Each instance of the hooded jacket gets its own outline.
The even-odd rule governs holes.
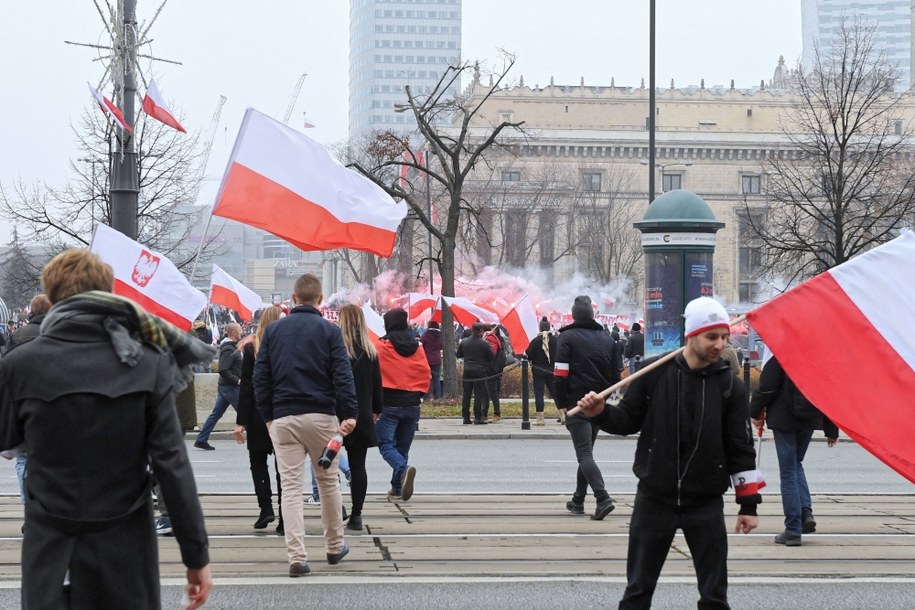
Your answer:
[[[424,352],[411,330],[406,329],[390,331],[376,343],[381,370],[384,402],[384,406],[416,406],[421,403],[421,399],[428,391],[431,384],[431,370]]]
[[[554,372],[555,376],[556,401],[559,408],[566,409],[574,407],[579,399],[592,390],[599,392],[619,381],[619,372],[613,366],[613,356],[615,348],[612,338],[604,331],[603,326],[592,319],[576,321],[560,329],[556,347]]]
[[[638,491],[658,501],[679,506],[697,504],[723,494],[730,486],[730,475],[755,470],[755,453],[749,421],[745,387],[741,381],[732,375],[728,363],[720,360],[702,369],[691,370],[681,354],[674,359],[631,383],[618,406],[608,405],[594,421],[607,433],[624,435],[640,432],[632,471],[639,478]],[[756,514],[756,505],[762,500],[758,494],[739,499],[741,514]],[[658,358],[645,361],[646,366]]]
[[[427,360],[430,366],[437,366],[442,364],[443,337],[439,328],[429,328],[421,336],[420,341],[424,349]]]

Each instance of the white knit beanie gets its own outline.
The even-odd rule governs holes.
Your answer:
[[[710,329],[719,327],[730,328],[729,317],[724,307],[712,298],[706,297],[700,297],[689,302],[686,307],[683,315],[685,319],[685,336],[689,337]]]

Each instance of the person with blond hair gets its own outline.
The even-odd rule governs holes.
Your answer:
[[[369,448],[379,446],[374,423],[380,418],[383,408],[382,378],[377,352],[369,337],[363,312],[357,305],[348,304],[341,307],[339,311],[338,324],[341,330],[353,373],[359,410],[354,431],[343,440],[349,460],[351,472],[351,499],[352,505],[346,529],[359,532],[363,529],[362,512],[367,491],[366,457]]]
[[[22,575],[21,598],[23,608],[159,608],[160,602],[158,547],[153,527],[150,464],[174,514],[174,531],[187,572],[189,610],[204,604],[212,587],[207,534],[193,474],[175,407],[175,393],[192,377],[191,364],[213,357],[213,348],[147,312],[128,299],[112,295],[113,269],[88,250],[70,249],[54,257],[42,270],[41,281],[52,307],[42,323],[40,335],[0,359],[0,450],[10,455],[27,445],[29,455],[21,565]]]
[[[236,426],[232,434],[238,444],[247,444],[251,474],[260,512],[253,529],[264,529],[276,519],[272,504],[272,492],[268,464],[269,455],[275,453],[265,424],[256,406],[253,383],[254,366],[264,333],[270,324],[280,319],[280,307],[270,306],[262,312],[258,327],[251,340],[244,345],[242,352],[241,383],[239,387],[239,398],[236,419]],[[279,520],[276,531],[281,534],[285,533],[282,511],[282,489],[278,468],[276,474]]]

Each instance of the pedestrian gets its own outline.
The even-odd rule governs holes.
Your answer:
[[[473,399],[473,424],[481,425],[487,423],[483,413],[483,407],[488,401],[486,382],[493,354],[488,342],[483,337],[485,326],[479,322],[472,325],[470,335],[459,342],[456,354],[457,358],[463,359],[462,399],[462,409],[463,425],[471,425],[470,412],[471,397]]]
[[[838,428],[826,417],[799,391],[774,356],[766,362],[750,404],[750,418],[760,434],[765,423],[772,430],[780,473],[780,487],[785,529],[775,537],[775,543],[787,546],[801,546],[803,535],[816,532],[816,523],[812,508],[812,502],[803,463],[814,429],[822,429],[828,441],[828,447],[833,447],[838,439]]]
[[[216,450],[207,440],[218,422],[231,405],[237,411],[239,400],[239,390],[241,382],[242,353],[238,348],[238,342],[241,338],[241,326],[236,323],[230,323],[225,326],[225,338],[220,342],[219,351],[219,364],[216,401],[212,410],[195,440],[193,447],[205,450]]]
[[[295,281],[293,298],[294,306],[288,316],[269,325],[262,337],[255,364],[253,380],[257,407],[267,426],[274,449],[281,480],[284,522],[290,578],[310,574],[304,538],[303,499],[305,463],[307,456],[316,462],[330,440],[337,434],[345,436],[355,428],[358,411],[352,372],[340,329],[323,318],[318,307],[323,300],[321,281],[313,274],[304,274]],[[349,548],[344,539],[338,460],[334,459],[327,469],[321,468],[315,470],[321,497],[321,518],[323,527],[327,562],[335,566],[348,554]],[[341,411],[344,419],[339,422],[335,410]]]
[[[242,351],[241,383],[239,387],[239,399],[236,414],[236,424],[233,435],[237,443],[247,445],[251,475],[260,514],[253,525],[253,529],[264,529],[279,516],[276,532],[284,535],[285,529],[282,508],[282,486],[274,449],[265,423],[257,407],[253,383],[254,366],[264,333],[270,325],[280,319],[279,307],[271,306],[264,309],[257,329],[252,340],[246,343]],[[271,484],[268,463],[270,455],[274,455],[274,462],[278,498],[277,513],[273,511]]]
[[[340,308],[338,322],[343,336],[353,373],[359,410],[354,431],[343,440],[350,463],[351,507],[350,515],[346,528],[352,531],[363,531],[362,513],[368,486],[366,466],[367,452],[369,448],[378,446],[375,424],[381,416],[383,409],[382,377],[377,352],[369,337],[364,315],[362,309],[356,305],[348,304]]]
[[[629,373],[632,374],[636,371],[637,360],[640,361],[644,360],[644,335],[641,331],[641,324],[636,322],[631,325],[631,331],[627,339],[624,350],[624,356],[628,361]]]
[[[52,307],[42,323],[40,336],[0,359],[0,450],[11,452],[27,444],[29,456],[22,555],[22,608],[159,608],[160,602],[158,547],[154,531],[149,469],[151,464],[175,512],[175,533],[187,573],[188,608],[199,608],[206,600],[212,586],[206,528],[174,403],[176,389],[191,376],[190,364],[211,357],[213,349],[111,292],[114,282],[112,268],[88,250],[70,249],[54,257],[42,270],[41,283]]]
[[[536,416],[535,425],[541,426],[545,425],[544,416],[545,403],[544,396],[544,389],[548,390],[551,399],[555,400],[554,374],[553,373],[554,359],[556,352],[556,336],[552,333],[550,324],[545,316],[539,321],[539,334],[533,338],[525,352],[532,369]]]
[[[391,487],[388,493],[388,499],[408,501],[413,495],[416,468],[409,464],[409,453],[420,417],[420,406],[423,395],[429,391],[431,373],[423,348],[408,327],[408,314],[403,308],[394,308],[383,314],[386,334],[376,344],[381,371],[383,391],[383,412],[376,425],[380,454],[392,468]]]
[[[493,353],[493,357],[489,364],[486,386],[488,400],[485,404],[483,416],[487,419],[488,423],[501,423],[501,409],[500,405],[501,385],[503,370],[506,365],[507,358],[503,343],[499,333],[499,325],[489,325],[484,333],[484,338],[488,343]],[[493,410],[491,419],[489,415],[489,408],[490,402]]]
[[[723,517],[723,495],[732,482],[740,508],[735,531],[747,534],[758,526],[757,506],[761,501],[745,387],[720,357],[729,337],[729,318],[724,308],[711,298],[701,297],[688,303],[684,313],[686,342],[683,352],[649,373],[635,378],[618,404],[606,403],[591,391],[578,404],[607,433],[623,435],[639,433],[633,469],[639,480],[629,530],[626,590],[618,608],[649,608],[657,582],[677,529],[682,530],[692,555],[700,594],[699,608],[727,608],[727,534]],[[646,366],[658,358],[650,358]]]
[[[430,321],[427,329],[422,335],[420,339],[422,345],[431,371],[431,393],[433,399],[440,399],[443,395],[441,374],[442,360],[443,338],[439,323],[435,321]]]
[[[613,361],[615,350],[612,338],[595,319],[590,297],[583,295],[576,297],[571,310],[573,323],[559,329],[554,369],[555,379],[556,401],[559,408],[565,410],[571,409],[591,389],[608,387],[619,380],[618,372],[614,370]],[[584,515],[584,501],[589,485],[597,505],[590,519],[602,520],[616,508],[606,489],[602,474],[593,456],[593,449],[600,428],[582,413],[566,416],[566,426],[570,434],[578,463],[575,490],[570,501],[566,503],[567,510],[575,515]]]

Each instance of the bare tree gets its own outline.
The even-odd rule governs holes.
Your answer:
[[[18,230],[14,226],[12,236],[5,253],[0,258],[0,296],[9,306],[19,308],[27,306],[32,297],[40,291],[39,281],[42,261],[30,255],[19,239]]]
[[[33,184],[15,183],[12,197],[0,188],[0,215],[20,228],[20,237],[27,243],[41,243],[51,252],[76,245],[86,245],[90,242],[94,223],[111,224],[111,208],[109,196],[110,160],[116,153],[114,139],[118,135],[98,109],[90,109],[73,130],[81,153],[79,158],[69,163],[75,178],[60,188],[41,182]],[[134,129],[138,153],[139,195],[138,220],[138,241],[167,255],[179,268],[188,265],[196,252],[196,245],[188,240],[197,215],[193,199],[198,191],[200,177],[197,165],[200,159],[197,138],[187,136],[141,114]],[[204,251],[212,256],[214,236]]]
[[[352,166],[374,181],[393,197],[405,200],[416,219],[431,234],[439,250],[434,256],[442,282],[442,294],[454,296],[457,238],[461,224],[481,213],[465,195],[465,183],[471,174],[486,162],[486,151],[500,144],[504,130],[519,131],[524,122],[492,121],[482,112],[486,102],[503,85],[514,62],[514,57],[507,57],[504,67],[495,73],[488,88],[481,85],[479,66],[468,64],[447,67],[429,94],[414,94],[410,86],[405,87],[407,102],[402,109],[412,113],[417,125],[416,139],[389,134],[378,139],[378,150],[370,156],[380,160],[371,167],[355,162]],[[428,212],[425,199],[415,190],[405,187],[400,178],[400,170],[405,167],[428,173],[438,217],[437,223]],[[446,395],[453,396],[457,391],[457,383],[454,338],[452,333],[445,331],[443,368]],[[472,76],[472,94],[449,98],[448,93],[464,74],[471,72]],[[442,328],[451,329],[452,321],[450,312],[445,308]],[[412,152],[418,148],[426,149],[428,158],[423,162]],[[417,140],[422,143],[417,147],[413,144]]]
[[[766,204],[763,211],[745,202],[744,219],[763,244],[769,268],[793,281],[811,276],[842,263],[856,255],[894,237],[901,224],[915,211],[915,182],[908,158],[911,131],[902,104],[905,94],[896,91],[898,79],[895,68],[876,50],[875,28],[861,21],[841,22],[830,50],[816,49],[814,64],[808,72],[800,67],[796,83],[798,101],[782,126],[790,148],[771,155],[767,162]]]

